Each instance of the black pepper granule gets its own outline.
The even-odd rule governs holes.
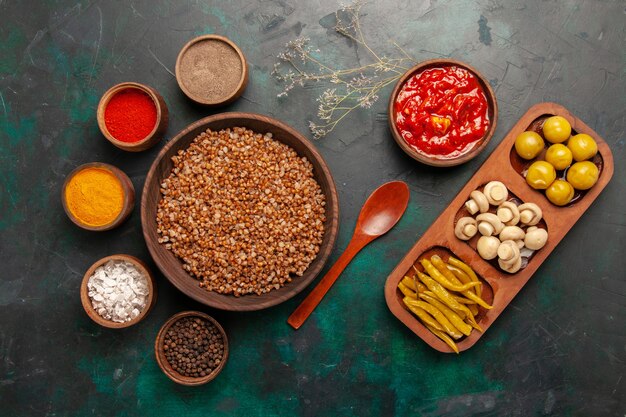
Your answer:
[[[166,333],[163,347],[166,359],[175,371],[186,377],[205,377],[220,365],[224,355],[224,340],[218,328],[210,322],[204,319],[195,317],[183,317],[175,322]]]

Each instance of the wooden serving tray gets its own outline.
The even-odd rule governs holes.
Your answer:
[[[444,211],[410,250],[388,277],[385,286],[385,296],[388,307],[395,316],[434,349],[448,353],[453,352],[447,345],[433,334],[405,308],[402,294],[397,288],[399,281],[406,275],[412,276],[412,266],[422,269],[417,259],[437,253],[445,260],[452,255],[471,266],[483,282],[483,298],[494,306],[490,311],[480,308],[477,320],[484,332],[474,330],[469,336],[457,341],[458,350],[463,351],[474,345],[502,312],[610,181],[614,170],[612,154],[607,144],[598,134],[560,105],[552,103],[541,103],[532,107],[522,117]],[[464,205],[473,190],[479,189],[492,179],[503,182],[509,190],[509,198],[537,204],[543,211],[542,227],[546,228],[549,235],[547,244],[530,258],[526,267],[512,275],[499,269],[496,264],[482,259],[475,250],[475,238],[467,242],[459,240],[454,234],[454,226],[457,219],[463,215],[467,215]],[[564,116],[572,125],[572,134],[585,133],[593,137],[598,144],[598,154],[593,161],[600,169],[599,180],[588,192],[577,194],[573,202],[564,207],[555,206],[548,201],[543,192],[532,189],[526,182],[522,172],[531,163],[520,159],[514,151],[515,138],[524,130],[539,130],[544,119],[554,115]]]

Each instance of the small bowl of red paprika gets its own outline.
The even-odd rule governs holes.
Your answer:
[[[390,128],[393,138],[403,151],[416,160],[430,166],[447,167],[462,164],[477,156],[486,146],[495,131],[498,111],[495,94],[486,79],[472,67],[462,62],[449,59],[437,59],[422,62],[407,71],[398,81],[391,95],[388,114]]]
[[[139,83],[131,82],[125,82],[113,86],[102,96],[97,109],[97,119],[99,128],[108,141],[117,147],[126,151],[137,152],[145,150],[153,146],[160,141],[167,128],[168,120],[168,109],[162,97],[155,89]]]

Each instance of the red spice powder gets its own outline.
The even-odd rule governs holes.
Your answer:
[[[120,141],[130,143],[140,141],[148,136],[153,129],[157,121],[157,109],[151,97],[142,91],[135,88],[129,88],[116,93],[110,100],[105,109],[104,115],[106,128],[113,137]]]

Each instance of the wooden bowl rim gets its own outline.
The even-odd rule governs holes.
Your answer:
[[[217,106],[226,104],[238,97],[243,91],[247,84],[248,76],[247,60],[239,47],[232,41],[228,38],[224,36],[213,34],[205,34],[192,39],[186,43],[178,54],[175,66],[176,79],[179,87],[187,97],[199,104],[210,106]],[[182,60],[189,48],[194,45],[205,40],[214,40],[223,42],[233,49],[237,53],[242,65],[241,76],[236,88],[229,94],[217,100],[211,101],[203,97],[193,95],[187,88],[184,83],[180,68]]]
[[[156,287],[154,277],[146,264],[139,259],[131,255],[123,254],[114,254],[100,259],[92,264],[84,275],[81,283],[80,292],[81,302],[84,309],[87,314],[93,321],[102,326],[107,328],[116,329],[126,328],[135,325],[144,319],[151,310],[156,302]],[[142,272],[146,277],[149,291],[146,305],[139,315],[135,318],[129,321],[121,323],[115,322],[105,319],[98,314],[94,309],[88,294],[87,284],[89,279],[96,269],[111,260],[130,262]]]
[[[200,119],[183,129],[163,147],[155,159],[146,177],[142,194],[141,209],[141,220],[143,234],[150,254],[158,268],[169,281],[181,292],[198,302],[211,307],[229,311],[255,311],[272,307],[288,300],[303,291],[319,274],[328,260],[338,237],[340,208],[335,183],[329,168],[324,159],[310,141],[297,131],[286,124],[271,117],[253,113],[233,112],[217,114]],[[326,247],[322,247],[313,262],[320,261],[316,267],[317,271],[308,277],[306,283],[300,284],[295,280],[278,289],[261,296],[252,294],[240,297],[255,297],[259,298],[259,302],[251,304],[237,304],[233,305],[230,301],[238,299],[233,296],[204,290],[200,296],[195,293],[188,292],[181,282],[170,277],[169,269],[162,265],[153,246],[147,243],[151,241],[148,231],[153,225],[151,223],[154,219],[147,217],[147,201],[150,187],[157,181],[159,185],[163,178],[156,178],[157,169],[162,160],[171,148],[175,147],[178,142],[192,131],[202,126],[205,131],[208,124],[231,119],[248,119],[268,124],[282,130],[302,143],[314,157],[321,169],[318,175],[326,178],[329,187],[328,194],[334,198],[326,203],[326,217],[331,219],[331,223],[325,233],[330,236]],[[301,284],[301,288],[291,290],[284,294],[284,298],[276,296],[277,292],[292,286],[296,287]],[[183,270],[186,276],[197,283],[196,279]],[[226,299],[227,296],[229,302],[219,302],[213,299]],[[238,123],[242,127],[247,127],[245,123]],[[160,250],[168,251],[159,244]],[[267,295],[269,299],[260,299]],[[309,272],[312,265],[305,272]]]
[[[161,104],[162,97],[156,90],[149,86],[135,82],[123,82],[114,85],[103,94],[99,102],[97,109],[97,122],[100,130],[107,140],[117,147],[123,150],[130,150],[136,148],[140,148],[152,139],[153,139],[159,129],[163,119],[163,110]],[[107,129],[104,114],[106,108],[112,97],[118,93],[127,89],[137,89],[147,94],[152,100],[156,108],[157,114],[156,122],[152,130],[145,138],[135,142],[124,142],[115,138]]]
[[[89,162],[81,165],[77,167],[68,174],[65,179],[61,189],[61,199],[63,208],[66,214],[73,223],[84,230],[95,231],[105,231],[110,230],[120,225],[130,214],[134,207],[134,200],[135,192],[133,184],[127,175],[121,170],[113,165],[101,162]],[[124,192],[124,198],[122,210],[114,220],[107,224],[100,226],[93,226],[82,223],[79,219],[74,216],[68,206],[65,195],[66,189],[71,179],[78,173],[83,170],[90,168],[97,168],[107,170],[117,178],[121,185]]]
[[[183,311],[174,315],[167,320],[160,329],[155,340],[154,348],[156,360],[160,368],[166,376],[176,383],[187,386],[196,386],[208,383],[217,377],[217,376],[224,368],[229,356],[229,347],[227,334],[219,322],[212,317],[205,313],[197,311]],[[222,359],[219,365],[207,375],[203,377],[189,377],[182,375],[172,368],[164,354],[163,345],[166,332],[176,322],[183,317],[199,317],[212,323],[219,331],[223,339],[224,351]]]
[[[411,157],[419,162],[436,167],[449,167],[462,164],[476,157],[487,145],[495,132],[497,126],[498,112],[498,108],[496,96],[491,86],[484,76],[477,70],[473,67],[461,61],[453,59],[432,59],[430,60],[422,61],[405,72],[396,83],[390,97],[388,108],[388,121],[392,136],[400,148]],[[407,80],[416,73],[435,66],[459,66],[471,72],[478,80],[485,93],[488,106],[493,110],[493,116],[489,126],[479,145],[468,152],[456,158],[448,159],[439,159],[426,156],[420,153],[410,146],[406,142],[398,130],[395,123],[395,100],[399,92]]]

